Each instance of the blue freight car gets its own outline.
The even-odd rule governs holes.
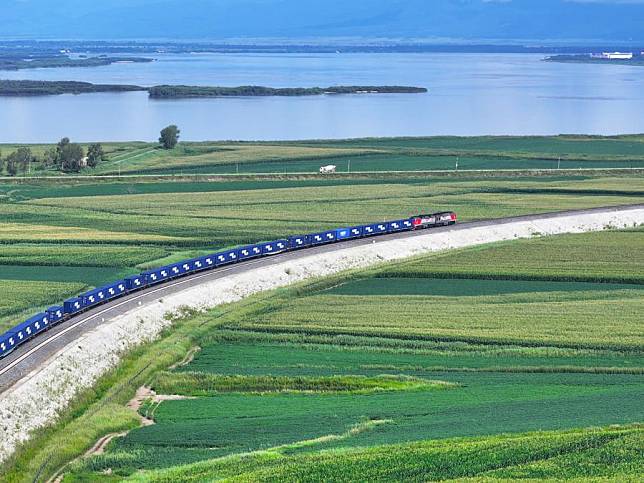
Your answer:
[[[189,268],[189,272],[195,272],[204,270],[215,267],[215,255],[207,255],[209,256],[204,256],[192,259],[187,261]]]
[[[318,245],[327,243],[331,243],[337,240],[336,230],[330,230],[323,232],[317,233],[310,235],[311,239],[311,245]]]
[[[216,266],[226,265],[228,264],[237,262],[239,258],[238,250],[227,250],[215,254],[216,260]]]
[[[126,291],[126,283],[124,279],[105,286],[91,290],[82,295],[81,296],[84,308],[91,307],[102,303],[124,294]]]
[[[185,274],[190,272],[191,268],[190,264],[186,261],[182,261],[174,264],[169,265],[166,267],[169,273],[171,278],[174,278]]]
[[[372,236],[387,233],[387,223],[377,223],[375,224],[365,225],[363,229],[363,236]]]
[[[74,314],[80,312],[83,308],[83,299],[79,297],[75,297],[65,300],[63,304],[63,311],[66,316]]]
[[[262,255],[270,255],[280,253],[286,251],[288,248],[288,240],[279,240],[268,242],[263,243],[261,247],[262,251]]]
[[[132,291],[143,288],[147,285],[144,274],[137,275],[127,276],[124,280],[127,291]]]
[[[16,342],[14,338],[14,334],[15,328],[14,328],[0,335],[0,358],[6,355],[10,352],[17,346]]]
[[[253,258],[258,257],[262,255],[262,244],[258,245],[251,245],[243,247],[238,250],[238,254],[239,260],[244,260]]]
[[[343,228],[336,230],[336,237],[338,241],[342,240],[358,238],[363,236],[363,232],[364,228],[363,226],[357,226],[355,227]]]
[[[25,342],[41,332],[47,329],[49,324],[49,320],[46,313],[40,313],[33,316],[7,332],[0,339],[0,349],[4,343],[4,349],[1,350],[0,353],[7,353],[14,349],[17,346]]]
[[[311,235],[300,235],[298,236],[290,236],[288,239],[288,248],[292,250],[298,249],[305,248],[311,245]]]
[[[46,312],[48,316],[50,324],[54,324],[58,322],[63,319],[64,315],[63,308],[62,306],[52,306],[47,309]]]
[[[146,285],[153,285],[164,281],[170,278],[170,273],[167,267],[162,267],[155,269],[146,271],[141,274],[144,277]]]
[[[403,230],[411,229],[411,225],[409,221],[410,220],[394,220],[396,221],[391,221],[386,223],[387,232],[391,233],[394,232],[405,231]],[[405,221],[407,221],[408,225],[405,224]]]

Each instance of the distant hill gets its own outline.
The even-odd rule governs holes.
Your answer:
[[[639,42],[644,40],[644,0],[343,0],[108,0],[97,2],[82,0],[3,0],[0,4],[1,38],[129,39],[159,38],[194,39],[259,38],[301,39],[306,38],[389,38],[478,41],[483,40],[516,41],[549,41],[581,42],[588,41]]]

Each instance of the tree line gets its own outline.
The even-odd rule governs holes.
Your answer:
[[[64,137],[56,145],[46,150],[41,154],[36,154],[28,147],[20,147],[4,157],[0,154],[0,175],[5,174],[11,176],[15,176],[19,174],[28,174],[33,170],[43,170],[47,169],[56,170],[67,173],[78,173],[85,168],[95,168],[100,162],[108,160],[106,154],[100,143],[89,144],[86,151],[80,144],[71,142],[69,138]],[[175,148],[178,144],[181,131],[176,125],[169,125],[160,131],[159,143],[163,149],[169,150]]]
[[[46,150],[40,155],[34,154],[30,147],[20,147],[3,157],[0,151],[0,173],[5,173],[10,176],[15,176],[21,173],[25,174],[31,172],[32,168],[40,170],[47,169],[52,169],[70,173],[79,173],[84,167],[94,168],[102,161],[107,159],[101,143],[96,143],[89,145],[86,152],[80,144],[73,143],[66,137],[60,140],[57,145]]]

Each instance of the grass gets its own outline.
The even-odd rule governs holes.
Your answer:
[[[428,481],[450,479],[480,478],[486,481],[504,478],[536,478],[543,479],[584,478],[608,478],[626,481],[638,479],[642,465],[641,446],[642,431],[638,426],[581,431],[543,432],[469,439],[418,442],[306,454],[285,455],[276,450],[216,459],[170,469],[138,474],[129,480],[142,482],[201,481],[222,477],[232,481]]]
[[[97,167],[83,173],[91,176],[110,174],[191,174],[252,173],[317,173],[321,165],[336,164],[340,172],[348,171],[350,159],[352,172],[453,170],[458,159],[458,170],[499,169],[515,169],[644,168],[644,144],[639,136],[599,137],[595,136],[511,137],[451,137],[355,139],[340,141],[268,142],[261,143],[245,142],[216,142],[182,143],[172,150],[163,150],[153,143],[108,143],[104,145],[109,159]],[[31,145],[32,151],[40,156],[51,146]],[[58,172],[35,169],[34,174],[56,176]],[[16,149],[18,145],[1,145],[0,149],[9,152]]]
[[[254,144],[192,143],[185,145],[180,145],[173,150],[167,151],[159,149],[152,149],[129,158],[123,158],[119,157],[100,165],[92,174],[116,174],[141,173],[154,174],[180,172],[193,172],[200,169],[206,172],[217,172],[209,170],[224,165],[232,166],[256,162],[276,162],[280,163],[286,160],[312,159],[321,160],[335,156],[359,156],[372,150],[279,145],[264,144],[260,145]]]
[[[639,136],[599,137],[593,136],[514,137],[452,137],[359,139],[340,141],[320,141],[253,143],[208,142],[194,143],[181,143],[176,149],[165,151],[150,143],[109,143],[105,145],[110,160],[85,173],[91,175],[113,174],[244,173],[317,172],[322,164],[336,164],[340,171],[347,171],[351,159],[351,171],[413,171],[454,169],[457,157],[460,170],[487,169],[541,169],[598,167],[603,168],[627,168],[644,166],[644,144]],[[41,155],[48,146],[34,145],[31,150]],[[0,149],[10,152],[18,146],[4,144]],[[57,173],[44,171],[34,171],[40,175]]]
[[[374,377],[356,376],[324,376],[320,377],[300,376],[293,377],[286,376],[223,375],[198,372],[163,372],[158,374],[152,385],[155,391],[162,394],[175,394],[187,396],[212,396],[222,393],[340,393],[363,394],[375,392],[413,390],[433,388],[445,388],[451,386],[445,383],[409,377],[389,376]]]
[[[0,253],[0,279],[7,272],[3,266],[36,266],[41,268],[48,267],[114,267],[116,260],[120,266],[134,266],[167,256],[169,252],[162,247],[148,246],[114,246],[73,244],[69,245],[39,243],[37,244],[27,244],[5,245]],[[92,277],[93,275],[84,271],[86,276]]]
[[[637,334],[644,305],[643,291],[638,288],[633,290],[613,291],[567,292],[503,294],[488,296],[450,296],[430,295],[422,297],[404,296],[350,296],[316,295],[297,299],[276,310],[241,323],[239,327],[245,330],[276,332],[297,332],[321,334],[340,334],[486,343],[509,343],[521,345],[537,345],[546,343],[563,347],[632,349],[644,344],[644,338]],[[581,319],[584,323],[584,330],[580,333],[578,325]],[[613,316],[619,312],[618,320]]]
[[[86,285],[81,283],[65,282],[39,281],[11,280],[5,280],[0,277],[0,321],[0,333],[1,333],[23,321],[28,315],[32,315],[52,302],[57,300],[61,301],[66,298],[80,292]]]
[[[382,275],[398,278],[405,277],[447,277],[466,278],[538,280],[632,283],[641,284],[644,280],[644,251],[641,246],[644,230],[640,229],[606,232],[588,233],[583,236],[571,235],[559,235],[555,237],[545,237],[470,249],[462,252],[439,255],[435,264],[421,264],[413,261],[400,264],[398,268]]]

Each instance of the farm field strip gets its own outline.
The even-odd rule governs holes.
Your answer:
[[[182,143],[175,149],[166,151],[151,143],[105,143],[104,147],[109,159],[90,171],[89,175],[99,175],[125,173],[158,174],[204,173],[254,173],[317,172],[322,164],[335,164],[341,172],[348,171],[351,160],[351,171],[406,171],[455,169],[457,160],[459,170],[490,169],[542,169],[598,167],[620,167],[627,168],[644,166],[644,144],[639,136],[602,137],[555,136],[551,137],[480,137],[470,138],[448,137],[382,139],[357,139],[341,141],[319,141],[255,143],[249,142],[202,142]],[[32,151],[39,156],[52,146],[31,145]],[[35,175],[60,176],[57,171],[36,169]],[[3,144],[0,149],[10,152],[19,146]]]

